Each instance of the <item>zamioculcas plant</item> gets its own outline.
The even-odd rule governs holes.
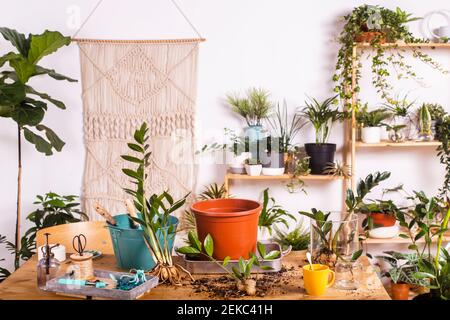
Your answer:
[[[214,240],[209,233],[205,238],[202,245],[195,232],[191,231],[188,234],[188,245],[177,249],[176,252],[190,256],[200,256],[208,259],[216,264],[237,281],[237,290],[245,292],[251,296],[256,295],[256,280],[252,279],[251,272],[253,267],[256,266],[263,270],[271,270],[272,268],[267,266],[261,265],[262,260],[272,260],[277,258],[281,255],[280,251],[275,250],[267,252],[263,244],[257,242],[258,257],[253,253],[249,254],[250,258],[247,260],[241,257],[239,258],[238,267],[233,266],[231,270],[227,267],[230,261],[230,257],[227,256],[223,261],[218,261],[213,258],[214,248]]]
[[[445,166],[446,170],[445,177],[443,184],[439,191],[440,197],[444,200],[448,199],[450,194],[450,133],[450,115],[446,114],[443,118],[441,122],[437,125],[436,130],[436,134],[441,144],[437,149],[441,164]]]
[[[0,80],[0,117],[10,118],[17,124],[18,150],[18,173],[17,204],[15,238],[15,269],[19,267],[20,236],[21,202],[22,151],[22,133],[26,140],[35,145],[37,151],[52,156],[53,150],[61,151],[65,143],[61,140],[53,130],[41,123],[47,110],[47,101],[61,109],[65,109],[64,103],[32,88],[28,83],[31,78],[42,75],[47,75],[56,80],[66,80],[72,82],[77,81],[43,67],[38,64],[43,57],[53,53],[63,46],[69,45],[71,41],[70,37],[65,37],[59,32],[47,30],[39,35],[31,34],[27,36],[11,29],[5,28],[0,28],[0,32],[19,52],[10,52],[0,57],[0,68],[8,62],[10,69],[2,70]]]
[[[130,218],[141,225],[145,235],[144,240],[156,265],[152,272],[156,276],[163,282],[169,282],[176,285],[181,285],[181,272],[185,272],[192,278],[189,272],[181,266],[173,263],[170,245],[174,241],[177,225],[170,222],[170,216],[185,204],[187,195],[179,200],[175,201],[169,193],[165,191],[161,195],[154,194],[148,199],[146,198],[145,187],[145,183],[147,176],[144,170],[148,167],[151,154],[148,150],[149,146],[147,142],[149,138],[147,124],[144,122],[139,129],[135,131],[134,136],[135,143],[128,143],[128,147],[139,155],[121,155],[123,159],[137,166],[135,170],[127,168],[122,169],[123,173],[132,179],[132,183],[136,186],[135,189],[124,188],[124,190],[134,198],[134,204],[137,211],[141,213],[140,218],[132,217]]]

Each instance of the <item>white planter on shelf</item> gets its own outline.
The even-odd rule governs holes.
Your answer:
[[[362,130],[361,134],[361,138],[364,143],[379,143],[381,140],[381,128],[379,127],[363,127]]]
[[[396,224],[394,226],[386,227],[380,227],[369,230],[369,236],[370,238],[381,239],[388,239],[397,237],[399,233],[399,226],[400,225]]]
[[[261,164],[253,165],[245,164],[245,168],[247,175],[252,176],[260,176],[262,171],[262,166]]]
[[[250,156],[249,152],[245,152],[239,155],[240,156],[235,156],[234,153],[230,152],[229,155],[229,162],[228,160],[229,168],[231,173],[240,174],[245,174],[245,168],[244,166],[245,160],[249,158]]]

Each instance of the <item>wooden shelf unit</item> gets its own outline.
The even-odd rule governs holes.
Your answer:
[[[362,241],[365,244],[411,244],[411,240],[409,239],[405,239],[398,236],[394,238],[381,239],[373,238],[368,238]],[[450,233],[446,233],[443,237],[443,243],[445,243],[450,242]],[[425,242],[423,238],[416,242],[420,244]],[[434,237],[432,242],[435,243],[437,242],[437,237]]]
[[[358,125],[356,119],[355,108],[352,108],[352,114],[349,127],[350,127],[350,143],[347,163],[351,165],[351,173],[350,184],[352,189],[356,192],[356,184],[357,180],[356,171],[356,149],[377,148],[397,148],[438,147],[441,143],[438,141],[422,142],[424,141],[409,141],[398,143],[396,143],[385,141],[375,144],[368,144],[356,140],[356,132]],[[353,47],[352,58],[352,81],[351,90],[352,94],[351,101],[352,106],[356,106],[357,102],[357,94],[354,90],[356,86],[356,78],[357,74],[356,71],[359,63],[358,58],[358,50],[361,50],[372,47],[369,43],[355,43]],[[395,49],[397,48],[402,49],[419,49],[423,48],[436,49],[440,48],[445,49],[450,49],[450,43],[400,43],[385,43],[380,46]]]

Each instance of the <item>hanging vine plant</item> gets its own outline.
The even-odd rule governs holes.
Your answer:
[[[350,100],[353,94],[359,92],[360,88],[358,84],[361,77],[361,67],[360,58],[364,53],[364,48],[356,53],[356,65],[353,66],[353,51],[355,43],[366,43],[373,52],[371,60],[372,82],[380,97],[388,103],[392,103],[396,101],[391,95],[392,86],[388,80],[391,75],[390,66],[394,70],[398,79],[413,79],[423,86],[423,81],[413,70],[412,66],[405,61],[405,49],[396,45],[400,43],[421,43],[430,41],[414,37],[405,24],[422,18],[414,17],[397,7],[395,11],[379,6],[363,5],[355,8],[350,14],[343,17],[345,24],[343,29],[338,38],[341,47],[339,51],[333,80],[336,84],[334,89],[345,103],[347,108],[351,108]],[[440,64],[436,62],[427,54],[423,52],[417,47],[411,47],[413,57],[443,73],[448,73]],[[354,66],[355,67],[355,83],[352,90],[352,80]]]

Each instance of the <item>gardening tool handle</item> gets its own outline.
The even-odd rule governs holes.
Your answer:
[[[130,199],[126,199],[125,202],[128,213],[129,216],[131,217],[130,220],[130,222],[133,228],[138,228],[139,226],[139,224],[135,222],[132,218],[138,218],[135,207],[133,203]]]
[[[109,213],[109,212],[98,203],[95,203],[94,206],[95,211],[104,218],[105,218],[107,222],[113,225],[117,225],[116,221],[115,220]]]

